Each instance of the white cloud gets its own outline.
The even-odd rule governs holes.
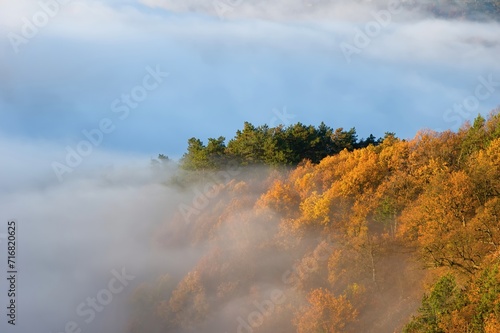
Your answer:
[[[298,45],[298,50],[312,47],[332,53],[332,57],[341,55],[339,45],[343,42],[352,43],[357,28],[363,30],[368,22],[374,22],[374,10],[387,8],[389,1],[336,1],[302,0],[266,2],[231,0],[231,10],[225,13],[232,20],[220,21],[193,15],[181,16],[161,14],[163,9],[176,13],[204,13],[216,16],[214,2],[202,0],[139,0],[143,5],[158,9],[151,11],[144,11],[128,2],[74,1],[61,7],[60,11],[43,30],[43,36],[74,39],[123,41],[152,43],[160,38],[173,38],[183,44],[197,43],[198,47],[205,42],[212,44],[227,40],[236,46],[254,42],[275,47],[289,48]],[[496,23],[480,23],[426,19],[422,19],[418,10],[392,15],[388,27],[383,27],[370,46],[362,50],[361,56],[393,61],[410,59],[418,61],[435,61],[449,64],[459,60],[460,66],[475,59],[494,67],[500,43],[500,25]],[[0,3],[0,11],[2,18],[4,33],[11,32],[19,33],[22,25],[21,17],[31,18],[41,6],[33,0],[22,0],[14,4],[7,2]],[[270,20],[275,22],[262,22],[254,19]],[[307,42],[307,46],[296,41]],[[408,20],[410,14],[414,19]]]
[[[67,154],[64,143],[56,144],[47,140],[19,139],[9,138],[0,133],[0,155],[5,157],[0,165],[0,194],[18,191],[22,192],[28,190],[47,188],[60,185],[52,166],[52,162],[57,161],[63,163]],[[96,148],[72,173],[64,176],[68,183],[77,182],[84,177],[89,177],[89,172],[105,180],[111,174],[117,175],[136,169],[142,169],[150,163],[149,156],[142,156],[117,153]],[[143,178],[148,176],[143,173]]]
[[[485,70],[496,71],[500,70],[500,65],[496,57],[500,52],[500,24],[492,22],[486,23],[481,23],[465,21],[452,21],[433,19],[416,22],[410,24],[396,23],[388,27],[387,31],[381,34],[379,38],[374,39],[364,55],[386,61],[400,61],[428,65],[440,63],[444,66],[451,66],[464,71],[472,70],[477,71]]]
[[[278,0],[272,1],[256,0],[252,1],[248,0],[189,0],[185,1],[167,0],[139,0],[140,3],[153,8],[162,8],[169,11],[176,12],[192,12],[203,13],[216,16],[222,16],[226,18],[242,18],[265,19],[282,21],[307,20],[329,20],[333,19],[340,20],[362,20],[367,19],[372,11],[378,8],[385,8],[392,1],[379,0],[353,1],[339,0],[341,1],[315,0]],[[406,0],[397,3],[408,3]]]

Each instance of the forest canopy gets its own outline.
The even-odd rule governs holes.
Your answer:
[[[158,229],[156,243],[169,249],[185,242],[193,246],[204,244],[204,253],[186,275],[174,277],[168,273],[136,290],[133,299],[136,311],[131,315],[130,332],[214,332],[218,330],[237,332],[318,332],[491,333],[500,331],[500,116],[497,110],[485,118],[479,115],[472,123],[465,123],[457,132],[421,130],[411,139],[403,140],[388,132],[383,139],[357,140],[355,130],[332,129],[323,124],[317,127],[298,124],[283,128],[255,127],[248,122],[226,146],[224,138],[210,139],[206,146],[198,139],[190,139],[188,150],[181,163],[185,173],[205,170],[207,177],[199,180],[202,185],[211,184],[215,191],[205,193],[206,205],[192,204],[187,218],[183,206]],[[214,184],[215,176],[227,160],[236,160],[241,170]],[[262,164],[269,166],[247,173]]]
[[[351,151],[355,149],[364,148],[370,145],[377,145],[383,142],[381,138],[377,139],[371,134],[365,139],[358,140],[355,128],[346,131],[342,127],[334,130],[323,123],[316,127],[311,125],[307,126],[299,123],[286,127],[282,126],[272,127],[265,125],[257,127],[246,121],[242,130],[237,131],[235,137],[230,140],[226,147],[225,138],[221,136],[217,138],[209,138],[206,146],[201,140],[194,137],[188,140],[188,148],[181,161],[182,167],[187,170],[213,170],[223,167],[229,160],[234,161],[242,165],[249,165],[262,164],[275,166],[284,165],[293,166],[306,159],[314,163],[318,163],[327,156],[336,154],[345,149]]]

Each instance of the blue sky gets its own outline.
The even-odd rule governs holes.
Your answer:
[[[158,0],[126,1],[72,1],[60,7],[27,43],[13,45],[12,36],[22,36],[25,19],[33,23],[43,9],[38,1],[23,0],[15,2],[0,1],[0,60],[0,136],[5,143],[28,142],[35,150],[41,145],[53,147],[53,155],[64,159],[66,145],[74,146],[84,138],[82,131],[95,129],[103,118],[110,118],[116,126],[94,150],[151,157],[160,153],[179,158],[185,150],[187,139],[193,136],[204,139],[221,135],[231,138],[246,120],[258,125],[280,123],[275,114],[284,110],[293,117],[284,122],[300,122],[316,125],[323,121],[332,127],[356,128],[360,137],[392,131],[404,138],[411,137],[421,128],[441,129],[456,128],[467,116],[445,117],[446,110],[473,94],[480,76],[500,81],[498,56],[500,49],[500,27],[497,23],[437,20],[424,15],[416,9],[393,14],[384,26],[370,38],[370,44],[348,61],[342,52],[341,43],[353,45],[356,34],[375,21],[375,13],[388,10],[388,2],[316,1],[234,1],[226,3],[224,18],[213,9],[216,2],[191,0],[187,1]],[[149,68],[157,67],[170,75],[122,120],[112,110],[112,102],[141,84]],[[469,120],[479,112],[485,114],[500,104],[500,87],[470,112]],[[49,7],[56,0],[44,0]]]

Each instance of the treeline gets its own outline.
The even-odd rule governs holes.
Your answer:
[[[282,165],[294,166],[305,159],[317,163],[327,156],[336,154],[345,149],[349,151],[381,143],[382,139],[378,139],[371,135],[365,139],[358,140],[354,127],[347,131],[342,128],[334,130],[323,123],[316,127],[311,125],[307,126],[299,123],[286,127],[282,126],[272,127],[265,125],[256,127],[249,122],[245,122],[243,129],[237,131],[235,137],[230,140],[226,146],[225,137],[209,138],[206,146],[201,140],[194,137],[188,140],[188,148],[181,161],[182,168],[189,170],[215,170],[223,167],[230,161],[236,162],[241,165],[254,165],[258,164],[275,166]]]
[[[188,224],[180,212],[175,212],[155,234],[155,241],[166,249],[203,245],[203,253],[186,275],[178,276],[172,271],[140,287],[134,295],[130,332],[243,332],[261,333],[294,332],[302,333],[321,332],[331,333],[350,332],[384,333],[389,332],[422,333],[500,333],[500,115],[495,111],[486,119],[478,115],[472,124],[466,123],[456,132],[419,131],[412,140],[402,140],[388,134],[381,142],[357,149],[345,149],[321,159],[317,164],[306,158],[293,168],[256,168],[260,173],[242,172],[213,185],[216,190],[202,193],[208,183],[199,185]],[[205,200],[205,205],[196,204]]]

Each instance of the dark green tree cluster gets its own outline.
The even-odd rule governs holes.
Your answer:
[[[294,166],[305,160],[309,160],[314,163],[318,163],[327,156],[334,155],[345,149],[351,151],[371,145],[379,145],[383,139],[377,139],[372,135],[365,139],[358,140],[355,129],[346,130],[339,128],[335,130],[322,123],[317,127],[300,123],[285,127],[281,125],[276,127],[271,127],[264,125],[257,127],[245,121],[243,129],[237,131],[235,137],[230,140],[226,146],[224,137],[215,138],[209,138],[206,146],[200,139],[194,138],[188,139],[188,148],[181,161],[182,167],[187,170],[212,170],[220,168],[230,161],[235,161],[241,165],[270,165],[274,166],[283,165]]]
[[[413,320],[404,328],[404,333],[442,333],[443,331],[439,324],[443,316],[449,316],[452,312],[460,307],[460,292],[457,287],[455,279],[453,275],[449,274],[442,277],[433,287],[430,294],[423,296],[422,304],[419,310],[419,315],[413,318]]]
[[[459,333],[463,332],[482,333],[498,332],[498,320],[500,313],[500,285],[498,264],[494,264],[477,273],[477,276],[464,287],[460,289],[452,274],[445,275],[434,285],[430,293],[424,296],[418,313],[404,329],[403,333]]]

